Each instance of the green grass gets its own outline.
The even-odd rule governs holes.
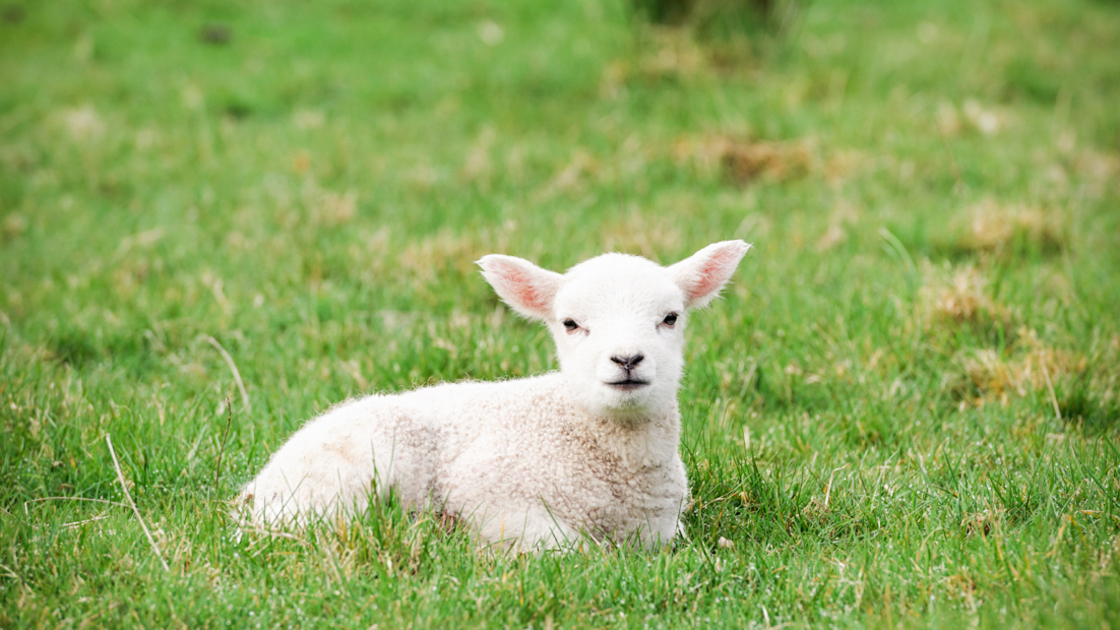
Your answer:
[[[1117,628],[1120,624],[1120,59],[1120,4],[1101,0],[813,2],[781,38],[711,40],[634,21],[624,0],[467,2],[14,0],[0,16],[0,626],[524,627],[631,626]],[[693,319],[683,389],[684,455],[696,501],[686,518],[689,540],[653,554],[621,549],[558,557],[492,555],[474,550],[466,533],[392,504],[377,506],[347,530],[316,529],[292,538],[235,537],[225,503],[300,423],[341,398],[444,380],[522,376],[555,367],[547,334],[507,312],[471,263],[490,251],[518,255],[559,270],[608,249],[639,253],[668,264],[717,239],[754,242],[725,298]],[[67,497],[125,502],[106,444],[108,434],[169,572],[165,572],[130,509]],[[245,410],[231,372],[207,335],[229,350],[244,380],[252,410]],[[736,156],[761,153],[755,178],[735,182]],[[199,34],[214,23],[229,27],[229,42],[206,43]]]

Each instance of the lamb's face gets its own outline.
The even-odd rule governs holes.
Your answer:
[[[643,258],[611,253],[581,263],[564,275],[542,269],[524,259],[492,254],[478,261],[486,278],[505,302],[524,316],[546,322],[555,339],[562,373],[573,401],[593,414],[633,420],[672,406],[682,373],[686,309],[703,306],[714,298],[733,273],[749,246],[741,241],[728,241],[710,245],[686,260],[665,268]]]
[[[686,321],[684,292],[671,279],[666,269],[645,259],[617,254],[608,254],[582,263],[567,273],[553,303],[552,315],[547,322],[556,343],[561,370],[573,401],[594,414],[624,417],[638,417],[672,406],[682,373],[684,340],[683,331]]]

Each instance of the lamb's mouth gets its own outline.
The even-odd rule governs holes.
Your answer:
[[[648,381],[643,381],[631,379],[627,379],[625,380],[616,382],[606,383],[609,386],[615,389],[623,391],[631,391],[639,389],[650,384]]]

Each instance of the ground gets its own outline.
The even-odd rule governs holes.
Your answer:
[[[65,2],[6,1],[0,8],[0,570],[0,627],[40,626],[649,627],[674,626],[1112,628],[1120,626],[1120,62],[1120,4],[1107,0],[777,3],[769,19],[719,20],[717,0],[680,25],[651,24],[623,0],[378,2],[88,0]],[[684,455],[696,500],[685,518],[689,539],[656,553],[604,548],[564,557],[479,553],[461,527],[387,503],[351,525],[283,536],[235,535],[226,503],[289,433],[317,412],[347,397],[447,380],[517,377],[555,368],[547,333],[501,306],[472,263],[487,252],[517,255],[558,270],[611,249],[673,262],[711,242],[733,237],[754,243],[723,299],[691,320],[683,391]]]

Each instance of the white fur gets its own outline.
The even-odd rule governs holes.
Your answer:
[[[749,246],[741,241],[728,241],[710,246],[668,269],[639,257],[611,253],[583,262],[562,275],[510,256],[490,255],[478,261],[487,280],[511,307],[525,316],[546,323],[556,343],[561,371],[525,379],[497,382],[465,382],[427,387],[396,395],[375,395],[337,405],[296,432],[240,494],[257,522],[301,525],[321,517],[348,517],[365,508],[371,496],[384,497],[391,488],[409,509],[431,508],[467,521],[482,540],[519,549],[569,547],[586,537],[598,541],[637,541],[647,547],[666,542],[683,530],[679,518],[690,493],[679,452],[680,420],[676,398],[682,371],[686,309],[707,304],[726,283]]]

